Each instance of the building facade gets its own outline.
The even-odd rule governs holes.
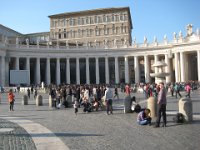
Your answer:
[[[102,83],[111,84],[129,83],[154,82],[154,78],[150,77],[150,73],[159,72],[151,66],[157,61],[165,61],[167,65],[164,69],[171,74],[166,78],[166,82],[185,82],[189,80],[196,80],[200,81],[200,31],[193,32],[192,25],[187,25],[186,37],[181,32],[177,35],[175,32],[173,35],[173,40],[169,42],[166,36],[164,36],[163,41],[159,43],[156,39],[150,44],[145,36],[143,44],[137,44],[136,39],[133,40],[133,44],[128,38],[129,34],[131,34],[130,29],[127,35],[127,43],[122,42],[108,45],[104,43],[98,45],[83,43],[86,38],[82,37],[79,41],[75,38],[69,37],[69,39],[62,38],[64,34],[61,34],[61,38],[52,34],[58,35],[59,29],[51,27],[50,32],[49,43],[47,40],[46,45],[38,41],[34,45],[27,37],[24,42],[18,42],[21,40],[17,35],[15,38],[15,42],[7,42],[7,40],[1,40],[0,43],[0,85],[5,86],[9,86],[9,70],[30,70],[30,78],[31,84],[40,84],[42,81],[48,85],[52,83],[59,84],[63,83],[72,84],[98,84]],[[103,37],[94,37],[91,39],[103,42],[108,38],[105,36]],[[116,37],[111,36],[108,40],[116,38],[118,42],[120,40]],[[55,21],[54,16],[50,16],[51,22]],[[62,42],[67,45],[61,45]],[[131,28],[131,23],[128,28]],[[6,34],[1,36],[6,37]],[[76,45],[73,45],[74,40]],[[87,41],[92,41],[92,40],[85,40]]]
[[[49,16],[50,20],[50,38],[51,44],[55,45],[70,46],[85,46],[96,47],[100,46],[111,47],[117,47],[117,45],[129,45],[132,41],[131,35],[132,25],[130,12],[129,7],[124,7],[120,8],[110,8],[90,10],[75,12],[65,13],[54,15]]]

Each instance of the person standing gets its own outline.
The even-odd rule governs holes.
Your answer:
[[[30,89],[28,87],[27,92],[28,97],[30,100]]]
[[[113,96],[113,92],[109,87],[108,85],[106,88],[105,95],[106,107],[107,115],[112,114],[113,114],[112,102]]]
[[[14,103],[15,99],[14,101],[15,95],[13,93],[12,89],[10,89],[8,93],[8,101],[10,105],[10,111],[14,111],[13,107],[14,109]]]
[[[190,99],[191,87],[189,83],[187,83],[185,87],[185,90],[187,94],[186,97],[189,97]]]
[[[160,84],[160,90],[158,94],[157,109],[158,107],[157,114],[157,118],[155,127],[160,127],[160,125],[161,115],[163,118],[163,125],[161,126],[166,127],[167,120],[166,119],[166,106],[167,102],[166,95],[166,91],[164,87],[164,83],[162,81]]]
[[[116,87],[115,86],[114,95],[115,93],[114,98],[117,97],[117,99],[119,99],[118,88]]]
[[[79,104],[78,99],[76,99],[73,106],[74,106],[74,110],[76,115],[77,116]]]

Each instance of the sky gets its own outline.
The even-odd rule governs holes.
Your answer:
[[[143,43],[144,37],[146,35],[148,42],[152,42],[155,35],[160,43],[162,41],[165,34],[170,42],[172,38],[174,32],[179,33],[181,30],[184,36],[186,33],[186,24],[193,24],[193,31],[200,27],[200,0],[0,0],[0,24],[1,24],[14,30],[24,34],[39,32],[45,32],[49,31],[50,23],[48,16],[50,15],[62,13],[101,8],[119,7],[123,7],[127,6],[130,7],[131,14],[133,26],[132,33],[132,38],[136,38],[137,43]]]

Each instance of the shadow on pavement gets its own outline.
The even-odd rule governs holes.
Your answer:
[[[27,134],[15,134],[15,136],[22,137],[30,136],[33,137],[45,137],[43,138],[48,137],[57,137],[55,136],[60,137],[75,137],[84,136],[82,137],[87,136],[85,137],[90,136],[105,136],[101,134],[88,134],[74,133],[38,133],[36,134],[29,134],[31,135]]]

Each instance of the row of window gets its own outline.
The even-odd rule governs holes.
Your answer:
[[[51,20],[51,27],[64,27],[68,26],[85,25],[90,24],[103,23],[110,22],[127,21],[128,19],[128,18],[127,14],[113,14],[111,15],[107,15],[95,16],[83,17],[73,18],[65,19],[61,19]]]
[[[121,27],[105,28],[107,27],[101,28],[96,27],[95,29],[79,29],[75,31],[75,30],[66,31],[66,29],[64,29],[64,31],[59,30],[59,32],[52,32],[52,37],[55,39],[60,38],[58,39],[75,38],[86,37],[95,36],[93,35],[97,36],[113,34],[113,35],[116,34],[127,34],[128,32],[128,27],[126,26],[121,26]]]

